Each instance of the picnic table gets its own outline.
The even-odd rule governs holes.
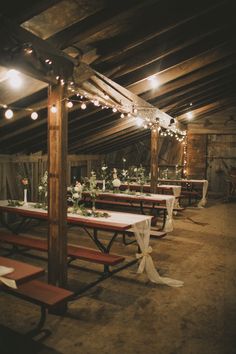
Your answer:
[[[109,211],[109,217],[98,217],[84,216],[76,214],[68,214],[67,219],[68,223],[77,225],[83,227],[87,232],[92,240],[102,253],[109,253],[114,242],[119,233],[133,228],[138,245],[138,252],[135,256],[135,258],[126,265],[120,267],[121,270],[139,261],[140,263],[138,271],[141,273],[145,270],[149,279],[154,282],[165,284],[172,286],[182,286],[182,282],[176,281],[172,279],[160,277],[154,266],[151,256],[152,249],[149,244],[150,240],[151,216],[144,215]],[[46,210],[39,209],[35,209],[33,203],[29,203],[27,207],[24,206],[20,207],[12,207],[7,205],[8,201],[0,201],[0,214],[5,212],[18,214],[25,218],[31,218],[47,220],[48,215]],[[114,232],[106,246],[103,241],[99,237],[98,230],[102,230]],[[86,228],[92,228],[94,233],[90,233]],[[113,272],[115,273],[120,270],[116,269]]]
[[[174,184],[178,184],[182,186],[183,191],[196,192],[197,195],[199,189],[200,187],[200,199],[198,203],[198,207],[200,208],[205,206],[207,202],[208,181],[209,180],[203,179],[158,179],[159,184],[160,183],[166,183],[170,185]]]

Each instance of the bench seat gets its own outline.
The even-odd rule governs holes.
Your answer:
[[[124,261],[126,259],[122,256],[111,254],[103,253],[99,251],[83,247],[80,247],[69,245],[67,247],[67,253],[68,257],[75,259],[80,259],[82,260],[105,265],[112,266],[116,265]],[[44,252],[48,252],[48,245],[46,240],[44,240],[26,236],[10,234],[1,232],[0,235],[0,242],[8,243],[15,246],[19,246]]]
[[[45,306],[47,308],[53,307],[60,304],[65,302],[71,298],[72,298],[73,294],[71,291],[49,284],[43,282],[38,280],[32,280],[19,285],[17,289],[7,287],[3,287],[5,291],[11,294],[19,297],[25,300],[41,306]]]
[[[66,289],[62,288],[37,280],[32,280],[19,285],[16,290],[5,285],[1,285],[1,290],[9,294],[17,297],[24,300],[40,306],[41,308],[41,315],[38,324],[31,330],[26,334],[31,337],[37,336],[40,332],[44,332],[47,336],[52,332],[48,330],[42,330],[46,320],[47,310],[55,309],[55,307],[65,304],[66,305],[67,301],[73,299],[74,293]]]

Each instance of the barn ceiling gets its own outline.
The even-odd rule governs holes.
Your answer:
[[[193,116],[192,122],[202,123],[215,114],[217,120],[229,111],[231,117],[236,116],[235,100],[236,96],[236,49],[235,22],[236,4],[234,0],[200,0],[196,1],[182,0],[121,0],[117,1],[101,0],[43,0],[35,2],[24,0],[17,2],[9,0],[1,4],[1,14],[45,41],[73,57],[77,57],[92,68],[185,124],[189,123],[187,113],[192,110]],[[34,152],[47,150],[47,87],[45,83],[25,77],[25,89],[16,92],[9,89],[6,78],[6,69],[0,66],[0,103],[19,107],[16,118],[7,122],[1,109],[0,128],[0,153]],[[138,141],[151,133],[120,118],[120,114],[90,104],[86,110],[81,110],[79,101],[69,113],[69,153],[105,153]],[[38,108],[39,118],[35,121],[30,120],[29,113],[19,109],[28,106]],[[159,85],[155,89],[152,82],[156,79]],[[89,80],[86,85],[92,85]]]

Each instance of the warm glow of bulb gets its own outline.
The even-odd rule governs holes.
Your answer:
[[[117,108],[115,107],[114,106],[112,110],[115,114],[117,112]]]
[[[36,120],[38,117],[38,113],[36,112],[32,112],[31,115],[31,119]]]
[[[189,113],[188,111],[186,115],[188,119],[192,119],[193,118],[193,114],[190,110]]]
[[[121,113],[120,117],[123,118],[125,117],[124,113]]]
[[[148,77],[148,81],[149,81],[153,89],[154,88],[158,88],[160,85],[160,83],[157,77],[153,75],[153,76]]]
[[[135,120],[136,125],[139,127],[141,127],[142,126],[144,122],[142,118],[141,117],[137,117]]]
[[[100,104],[98,100],[97,99],[93,101],[95,102],[93,102],[95,106],[100,106]]]
[[[57,111],[57,107],[54,105],[53,105],[50,110],[51,110],[52,113],[56,113]]]
[[[72,108],[73,106],[73,102],[70,101],[66,103],[66,104],[68,108]]]
[[[86,104],[84,103],[81,104],[81,109],[84,110],[87,108]]]
[[[5,117],[8,119],[14,118],[13,117],[13,111],[11,109],[7,109],[5,113]]]
[[[9,79],[9,83],[12,88],[17,89],[21,87],[22,85],[22,80],[21,76],[19,72],[13,69],[9,70],[7,74],[7,78]]]

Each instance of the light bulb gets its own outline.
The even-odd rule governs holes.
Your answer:
[[[21,87],[22,85],[22,79],[19,72],[13,69],[12,69],[10,70],[9,70],[7,74],[7,78],[9,79],[9,83],[12,88],[17,89]]]
[[[38,113],[36,112],[32,112],[31,115],[31,119],[36,120],[38,117]]]
[[[84,103],[81,104],[81,109],[84,110],[87,108],[86,104]]]
[[[141,127],[144,121],[143,120],[141,117],[137,117],[135,121],[137,126],[140,127]]]
[[[115,114],[117,112],[117,108],[115,107],[114,106],[112,110]]]
[[[57,107],[54,105],[52,105],[51,109],[50,109],[52,113],[56,113],[57,111]]]
[[[73,102],[72,101],[68,101],[66,104],[68,108],[72,108],[73,106]]]
[[[11,119],[13,116],[13,111],[11,109],[7,109],[5,113],[5,117],[8,119]]]
[[[160,86],[160,82],[158,81],[157,77],[153,75],[153,76],[148,77],[148,81],[149,81],[152,87],[152,88],[156,88]]]
[[[193,114],[190,110],[188,113],[187,111],[187,115],[186,113],[188,120],[189,118],[189,120],[193,118]]]
[[[123,118],[125,117],[124,113],[121,113],[120,117]]]

